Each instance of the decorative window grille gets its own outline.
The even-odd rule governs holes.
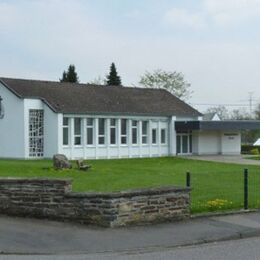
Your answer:
[[[42,110],[33,109],[29,110],[29,156],[32,157],[42,157],[44,152],[44,114],[43,110]]]
[[[142,144],[147,144],[148,142],[148,122],[146,121],[142,121]]]
[[[132,144],[137,144],[138,142],[138,124],[137,120],[132,120]]]
[[[86,139],[87,145],[93,145],[94,143],[94,119],[92,118],[87,118],[86,123],[86,132],[87,136]]]
[[[110,143],[111,145],[115,145],[116,143],[116,119],[110,119]]]
[[[65,117],[63,119],[63,145],[69,145],[69,118]]]
[[[127,119],[121,119],[121,144],[127,144]]]
[[[98,142],[100,145],[104,145],[105,143],[105,124],[106,120],[103,118],[99,118],[98,121]]]

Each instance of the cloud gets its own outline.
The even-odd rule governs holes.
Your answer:
[[[207,25],[203,15],[199,13],[191,12],[185,9],[177,8],[172,8],[166,12],[163,19],[168,24],[175,27],[188,27],[194,29],[202,29],[207,27]]]
[[[258,18],[260,14],[260,0],[204,0],[203,7],[209,16],[216,25],[223,26],[234,26],[250,21],[251,19]]]

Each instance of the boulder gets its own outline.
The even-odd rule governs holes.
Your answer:
[[[69,161],[65,155],[61,154],[55,154],[53,157],[53,167],[56,169],[70,169],[72,168],[72,164]]]

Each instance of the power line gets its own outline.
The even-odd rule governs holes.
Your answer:
[[[244,106],[248,107],[248,104],[240,104],[224,103],[191,103],[191,105],[206,106],[236,106],[240,107]],[[252,105],[256,105],[258,104],[253,104],[252,102]]]

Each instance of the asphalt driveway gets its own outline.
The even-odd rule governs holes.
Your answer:
[[[230,163],[246,165],[260,165],[260,160],[257,160],[247,159],[248,155],[193,155],[191,156],[183,156],[183,158],[197,160],[209,161],[226,163]]]
[[[133,227],[116,229],[90,227],[82,225],[43,220],[19,218],[0,216],[0,259],[3,254],[80,254],[119,252],[135,252],[139,250],[149,250],[161,248],[168,248],[186,245],[202,244],[201,243],[236,239],[260,235],[260,212],[254,212],[250,213],[238,214],[233,215],[191,219],[186,221],[146,226]]]

